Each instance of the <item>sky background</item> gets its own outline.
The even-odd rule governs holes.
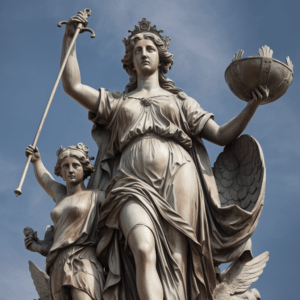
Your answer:
[[[294,65],[294,80],[287,93],[276,102],[260,107],[244,132],[257,138],[264,152],[267,174],[265,205],[257,228],[252,238],[254,256],[270,251],[270,259],[260,279],[251,286],[258,289],[264,300],[298,299],[299,295],[299,218],[300,120],[299,116],[300,74],[300,23],[299,18],[300,2],[296,0],[248,1],[218,0],[203,1],[151,0],[104,1],[62,0],[43,1],[31,0],[2,1],[0,16],[2,22],[0,33],[1,43],[0,94],[1,100],[0,121],[1,135],[0,156],[0,191],[1,195],[0,220],[0,299],[38,299],[29,273],[28,260],[35,262],[42,270],[45,266],[45,258],[36,253],[25,250],[23,242],[23,228],[29,226],[38,232],[39,237],[43,239],[45,227],[52,222],[49,215],[55,204],[36,182],[31,165],[22,190],[23,195],[16,198],[13,192],[18,185],[26,160],[24,153],[26,146],[32,142],[59,70],[61,46],[64,30],[55,25],[60,21],[65,20],[87,7],[93,11],[88,24],[96,33],[96,39],[91,39],[88,33],[80,35],[77,41],[77,51],[83,83],[95,88],[104,87],[109,90],[123,91],[129,77],[120,65],[124,54],[123,38],[144,16],[171,38],[169,51],[174,54],[174,65],[168,76],[190,96],[196,99],[204,109],[215,114],[215,121],[221,125],[237,115],[247,105],[232,94],[224,79],[224,73],[234,54],[240,49],[245,50],[244,57],[258,55],[258,49],[264,45],[269,45],[274,52],[273,57],[284,62],[289,55]],[[90,147],[90,156],[96,156],[97,148],[90,133],[93,124],[88,121],[86,111],[65,94],[60,83],[39,140],[38,145],[45,166],[53,174],[57,149],[82,142]],[[212,165],[222,148],[206,142]]]

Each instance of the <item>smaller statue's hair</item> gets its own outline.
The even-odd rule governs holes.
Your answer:
[[[65,152],[64,154],[66,155],[61,155],[58,157],[56,165],[54,169],[54,174],[58,176],[62,177],[61,172],[61,164],[63,160],[67,157],[73,157],[77,159],[81,164],[83,168],[84,172],[83,180],[84,180],[90,176],[94,171],[95,170],[88,157],[80,156],[73,153],[71,152],[73,151],[63,151]]]
[[[159,36],[153,33],[147,32],[139,33],[135,35],[131,38],[129,43],[125,46],[125,55],[121,62],[123,63],[123,67],[130,76],[130,81],[125,88],[125,92],[127,93],[136,89],[137,87],[137,75],[133,65],[133,50],[135,45],[137,41],[144,39],[148,39],[152,41],[158,49],[159,55],[160,64],[159,69],[159,83],[162,88],[174,94],[182,92],[182,89],[176,88],[174,82],[170,79],[165,76],[165,75],[171,68],[173,64],[173,54],[169,53],[166,46]]]

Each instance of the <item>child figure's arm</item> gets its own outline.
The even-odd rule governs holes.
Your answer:
[[[46,229],[45,236],[44,240],[39,240],[37,236],[37,234],[32,228],[28,227],[25,228],[23,232],[24,232],[25,237],[24,241],[25,247],[28,250],[33,252],[37,252],[44,256],[47,256],[52,246],[54,237],[54,226],[50,226],[48,225]]]
[[[45,167],[42,162],[40,154],[37,147],[33,149],[33,146],[29,145],[26,149],[26,153],[25,151],[26,156],[31,155],[32,155],[31,160],[34,170],[35,176],[38,182],[41,186],[51,198],[55,201],[56,201],[56,196],[60,194],[66,190],[65,186],[55,181],[54,179]]]

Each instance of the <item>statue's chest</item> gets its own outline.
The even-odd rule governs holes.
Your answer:
[[[179,109],[175,102],[172,98],[167,99],[145,98],[130,98],[125,100],[120,109],[118,115],[119,120],[128,124],[129,124],[138,120],[142,120],[147,121],[151,120],[153,121],[168,120],[176,123],[180,116]]]
[[[61,222],[66,223],[64,222],[69,223],[78,220],[82,217],[86,215],[90,207],[88,199],[85,197],[76,196],[76,197],[72,196],[74,197],[67,197],[60,202],[52,211],[50,215],[52,220],[53,221],[55,226],[59,223]]]

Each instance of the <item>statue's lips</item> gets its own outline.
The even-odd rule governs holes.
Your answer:
[[[151,63],[148,61],[144,61],[140,64],[143,65],[149,65]]]

